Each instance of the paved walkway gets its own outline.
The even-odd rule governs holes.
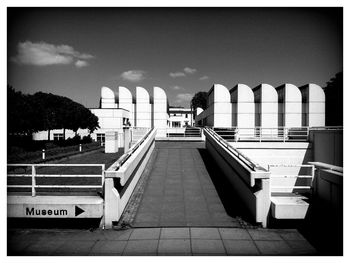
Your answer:
[[[110,230],[97,230],[93,231],[81,230],[10,230],[8,234],[8,255],[78,255],[83,256],[94,255],[98,256],[107,255],[117,256],[125,255],[236,255],[316,255],[314,248],[295,230],[280,230],[225,228],[138,228],[120,231]]]
[[[136,213],[135,206],[138,206],[136,215],[133,221],[127,222],[134,227],[178,227],[195,226],[200,227],[204,226],[209,227],[239,227],[240,225],[236,218],[230,217],[226,212],[200,154],[199,149],[204,149],[204,143],[188,142],[156,142],[155,156],[146,182],[137,188],[135,192],[142,192],[142,198],[140,202],[140,195],[135,195],[136,200],[131,200],[130,203]],[[126,211],[131,210],[127,208]]]

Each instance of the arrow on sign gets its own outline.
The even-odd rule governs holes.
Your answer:
[[[77,206],[75,206],[75,216],[77,216],[84,212],[86,211]]]

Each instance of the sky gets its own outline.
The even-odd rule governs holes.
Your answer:
[[[128,87],[134,94],[136,86],[145,87],[152,95],[153,85],[163,88],[167,94],[170,105],[189,107],[192,96],[198,91],[208,91],[214,83],[222,84],[230,89],[240,82],[253,88],[261,83],[267,83],[276,87],[284,83],[291,83],[299,86],[309,83],[314,83],[324,87],[328,81],[343,69],[343,8],[225,8],[8,8],[7,57],[8,78],[7,82],[17,90],[31,94],[40,91],[65,96],[90,108],[98,107],[101,87],[106,86],[117,92],[119,86]]]

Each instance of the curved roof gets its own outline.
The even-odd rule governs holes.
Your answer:
[[[104,86],[104,87],[101,88],[101,98],[104,99],[113,99],[114,101],[115,97],[115,93],[109,88]]]

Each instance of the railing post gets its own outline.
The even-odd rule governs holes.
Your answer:
[[[261,143],[262,139],[262,127],[259,127],[259,130],[260,140],[259,140]]]
[[[32,197],[35,197],[36,195],[35,187],[36,185],[35,175],[36,175],[35,165],[32,165]]]
[[[105,176],[105,164],[102,164],[102,171],[101,184],[102,188],[104,186]]]

